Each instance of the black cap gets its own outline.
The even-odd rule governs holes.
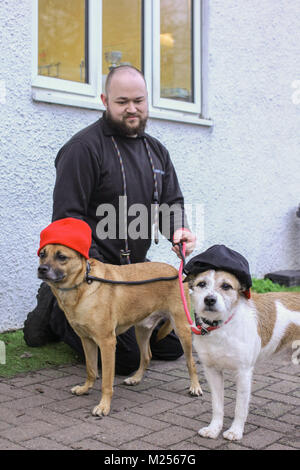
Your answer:
[[[241,254],[223,245],[214,245],[202,253],[193,257],[186,265],[183,272],[187,275],[196,275],[211,269],[227,271],[235,275],[246,289],[248,289],[252,286],[252,282],[248,262]]]

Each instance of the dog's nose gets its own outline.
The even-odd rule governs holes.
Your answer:
[[[49,266],[47,265],[40,265],[38,268],[38,273],[42,275],[46,274],[49,270]]]
[[[216,302],[216,298],[214,296],[210,295],[209,295],[204,298],[204,302],[208,307],[212,307]]]

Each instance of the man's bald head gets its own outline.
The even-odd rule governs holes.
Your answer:
[[[109,92],[109,91],[112,79],[117,75],[124,72],[128,72],[129,74],[138,75],[142,78],[144,82],[146,88],[146,82],[144,76],[141,71],[133,66],[129,65],[121,65],[111,69],[107,76],[105,86],[105,93],[108,98]]]

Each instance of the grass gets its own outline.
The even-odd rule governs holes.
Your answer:
[[[273,292],[285,291],[292,292],[300,292],[300,286],[292,287],[288,287],[282,286],[276,283],[274,283],[269,279],[260,279],[252,278],[252,282],[253,284],[252,289],[253,291],[258,293]]]
[[[62,342],[52,343],[39,347],[30,347],[25,343],[22,330],[16,330],[18,331],[9,332],[0,334],[0,341],[3,341],[5,345],[6,364],[0,364],[0,378],[7,377],[11,377],[19,373],[24,373],[50,367],[54,367],[62,364],[77,363],[79,360],[77,355],[69,346]]]
[[[41,347],[34,348],[27,346],[24,340],[22,329],[17,331],[9,332],[0,334],[0,341],[4,342],[6,355],[6,364],[0,364],[0,378],[11,377],[17,374],[38,370],[45,368],[74,363],[78,363],[79,359],[75,352],[67,345],[61,342],[48,344]],[[300,286],[290,288],[284,287],[274,283],[268,279],[258,279],[252,278],[253,284],[252,290],[259,293],[274,291],[300,291]],[[0,357],[1,360],[1,352]]]

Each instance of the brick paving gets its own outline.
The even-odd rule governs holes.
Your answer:
[[[210,394],[203,373],[201,364],[197,363],[198,372],[204,393],[203,397],[195,398],[188,396],[187,389],[189,382],[184,358],[171,362],[153,361],[142,383],[134,388],[122,384],[124,377],[116,376],[114,396],[110,416],[103,418],[92,417],[91,410],[99,401],[100,378],[89,395],[78,397],[70,394],[70,388],[84,380],[86,368],[82,365],[70,365],[19,375],[9,379],[0,378],[0,450],[80,450],[133,451],[137,450],[152,451],[168,450],[193,453],[200,450],[300,450],[300,365],[294,365],[291,360],[292,354],[291,350],[257,366],[254,377],[252,398],[243,440],[238,442],[228,442],[221,436],[215,441],[198,436],[199,428],[208,424],[211,416]],[[225,427],[229,427],[233,416],[235,403],[235,386],[233,377],[226,372],[225,389]]]

